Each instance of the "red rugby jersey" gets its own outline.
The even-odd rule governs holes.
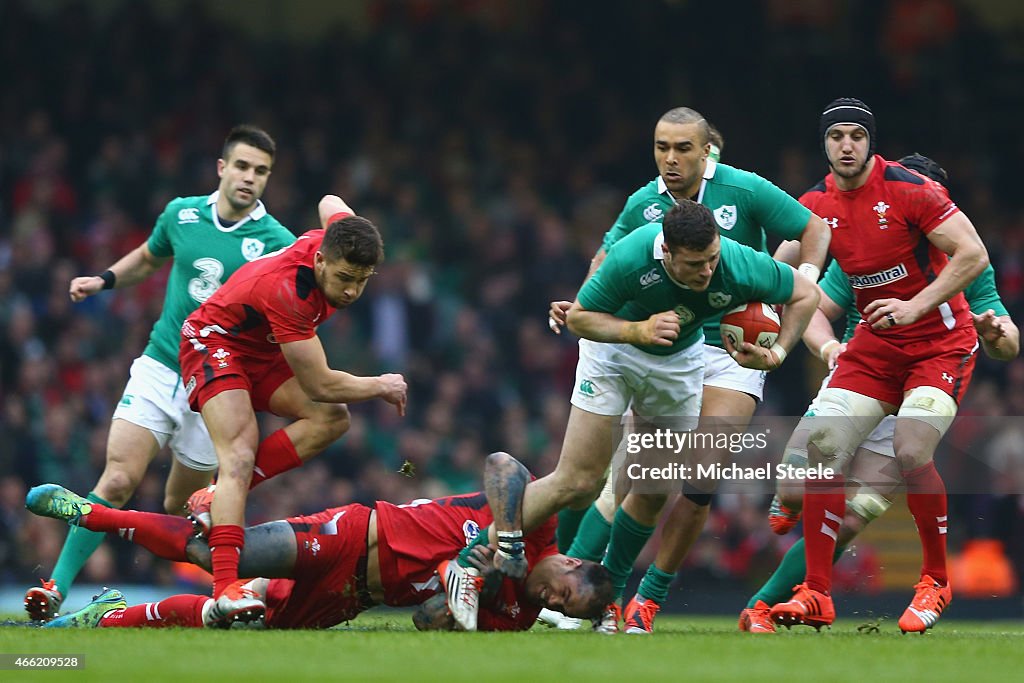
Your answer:
[[[875,163],[866,183],[855,190],[843,191],[838,189],[831,174],[800,198],[801,202],[824,220],[831,228],[830,251],[848,277],[854,291],[857,309],[862,312],[870,301],[884,298],[911,299],[935,279],[949,261],[949,257],[929,241],[926,235],[959,210],[942,186],[876,154]],[[887,337],[916,339],[939,336],[956,327],[972,324],[967,304],[961,292],[913,324],[874,331]]]
[[[435,572],[441,561],[452,558],[483,529],[492,524],[493,518],[484,492],[433,499],[420,499],[405,505],[395,505],[381,501],[376,503],[381,578],[385,593],[385,604],[396,606],[419,604],[443,589]],[[480,609],[478,626],[479,630],[524,630],[533,625],[541,608],[526,601],[523,584],[506,578],[499,592],[497,605]],[[534,567],[538,561],[557,552],[554,535],[557,519],[553,517],[525,537],[525,552],[530,567]]]
[[[242,266],[212,296],[187,318],[182,331],[190,326],[199,337],[203,329],[218,326],[231,338],[233,347],[243,349],[253,358],[267,357],[279,353],[279,344],[312,338],[316,333],[316,328],[337,310],[329,305],[316,284],[313,267],[314,255],[321,245],[325,231],[320,229],[306,232],[290,247],[264,256]]]

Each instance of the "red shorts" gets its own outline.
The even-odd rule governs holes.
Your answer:
[[[959,403],[970,382],[976,359],[977,335],[972,326],[957,328],[938,338],[910,341],[888,339],[871,331],[866,325],[859,325],[845,352],[840,355],[836,371],[829,383],[829,388],[842,388],[898,406],[902,403],[905,392],[917,387],[926,386],[941,389]]]
[[[230,389],[244,389],[249,393],[254,410],[258,412],[269,412],[270,397],[284,382],[295,375],[280,351],[270,356],[253,356],[233,345],[233,340],[217,334],[212,334],[202,340],[200,348],[195,347],[188,338],[183,338],[178,351],[182,378],[188,396],[190,408],[194,411],[201,412],[203,406],[210,398]]]
[[[373,605],[366,583],[367,549],[366,541],[371,509],[358,503],[342,507],[333,508],[308,516],[289,518],[288,522],[294,530],[297,544],[297,557],[291,579],[271,579],[267,591],[267,626],[278,629],[311,628],[326,628],[350,620]]]

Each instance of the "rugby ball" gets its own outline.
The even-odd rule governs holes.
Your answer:
[[[749,302],[727,312],[720,321],[720,332],[723,339],[728,338],[733,346],[738,346],[740,341],[745,341],[768,349],[775,344],[780,328],[780,318],[774,307],[768,304],[760,302]]]

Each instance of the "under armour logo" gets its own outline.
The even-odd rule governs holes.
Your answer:
[[[942,379],[948,383],[951,384],[953,383],[954,377],[951,375],[943,371],[942,375]]]
[[[824,218],[823,221],[832,229],[836,229],[838,226],[838,218],[833,217],[831,218]]]

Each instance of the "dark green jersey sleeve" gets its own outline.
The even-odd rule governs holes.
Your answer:
[[[834,302],[842,308],[847,309],[854,305],[855,297],[847,276],[841,269],[838,262],[834,258],[826,269],[824,274],[818,284],[826,295]]]
[[[1002,301],[996,286],[994,268],[990,265],[973,281],[968,285],[964,292],[971,311],[976,314],[981,314],[988,310],[993,310],[996,316],[1008,316],[1009,312]]]
[[[811,211],[790,195],[766,179],[755,175],[756,179],[754,187],[753,200],[754,213],[764,230],[771,234],[783,239],[798,240],[811,217]]]

